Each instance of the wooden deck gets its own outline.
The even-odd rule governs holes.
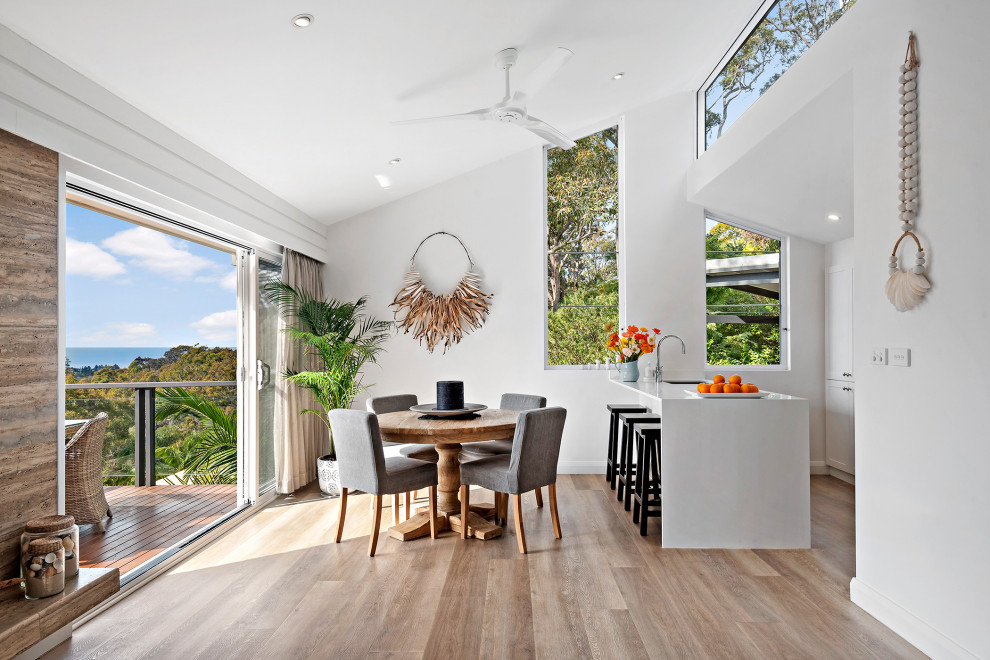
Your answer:
[[[80,526],[80,549],[81,567],[117,567],[123,575],[233,510],[236,505],[236,485],[158,485],[149,487],[127,486],[104,487],[113,516],[106,524],[106,534],[100,534],[93,525]]]

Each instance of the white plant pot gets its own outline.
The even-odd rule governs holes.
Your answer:
[[[321,457],[317,459],[318,478],[320,489],[325,496],[332,497],[339,497],[341,493],[339,466],[338,461],[327,455]]]

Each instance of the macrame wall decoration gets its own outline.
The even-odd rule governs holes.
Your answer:
[[[886,295],[898,311],[907,311],[918,305],[931,286],[926,276],[926,256],[919,238],[913,231],[920,207],[919,195],[918,112],[918,62],[915,36],[910,32],[905,62],[900,68],[901,128],[898,132],[901,162],[899,205],[900,228],[902,233],[896,242],[889,258],[888,268],[889,276],[885,287]],[[899,265],[898,250],[905,237],[910,237],[917,248],[914,264],[903,271]]]
[[[450,346],[459,342],[465,334],[482,327],[486,319],[493,294],[484,293],[481,289],[481,278],[473,269],[475,265],[463,241],[453,234],[439,230],[423,239],[410,259],[410,269],[405,275],[403,288],[399,291],[390,307],[396,307],[394,315],[399,327],[406,333],[410,333],[422,344],[425,340],[427,351],[432,352],[440,343],[444,343],[444,354]],[[458,241],[468,257],[469,267],[452,293],[438,295],[429,290],[415,266],[416,255],[427,240],[438,235],[450,235]]]

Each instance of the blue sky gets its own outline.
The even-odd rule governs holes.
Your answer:
[[[231,254],[194,243],[73,205],[67,205],[67,347],[172,346],[197,343],[210,346],[236,346],[236,271]]]

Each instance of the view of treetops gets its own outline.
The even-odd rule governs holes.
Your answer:
[[[780,0],[774,4],[718,75],[705,94],[705,113],[706,148],[716,141],[728,127],[746,110],[809,48],[854,4],[856,0]]]
[[[548,312],[547,353],[549,365],[580,365],[604,362],[608,354],[606,326],[610,323],[617,325],[619,320],[619,291],[617,261],[618,217],[618,127],[614,126],[580,139],[570,150],[550,149],[547,153],[547,235],[548,271],[547,296]]]
[[[109,383],[235,381],[237,361],[236,270],[229,253],[145,227],[90,209],[71,204],[67,206],[66,302],[67,338],[65,383],[82,385]],[[155,397],[157,483],[237,483],[236,386],[156,388]],[[109,417],[104,446],[103,472],[105,485],[125,485],[134,483],[135,421],[135,390],[131,388],[82,388],[66,389],[66,419],[89,420],[104,411]]]
[[[780,365],[780,241],[769,237],[715,220],[707,219],[706,250],[707,362],[714,365]]]

